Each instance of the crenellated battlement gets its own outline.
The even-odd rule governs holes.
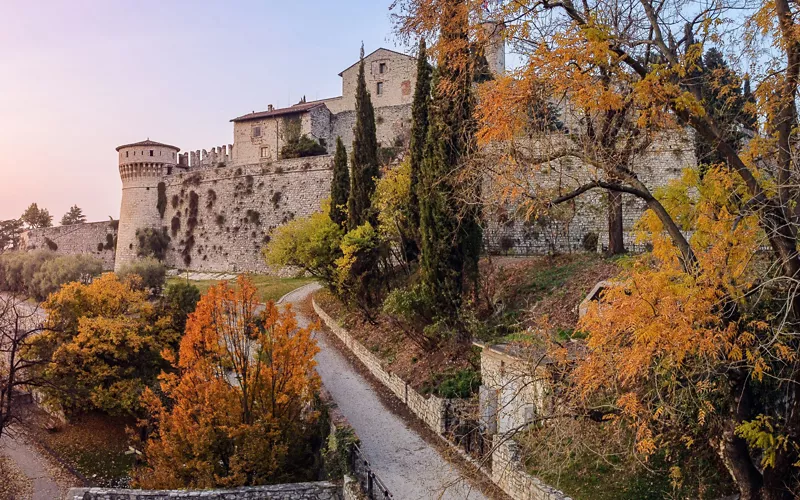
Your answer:
[[[188,152],[181,156],[185,158],[185,162],[189,168],[212,168],[229,165],[233,160],[233,145],[230,144],[212,148],[210,151],[205,149]]]

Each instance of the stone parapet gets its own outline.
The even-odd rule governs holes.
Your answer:
[[[342,487],[333,483],[324,481],[316,482],[298,483],[211,490],[140,490],[96,488],[71,488],[64,500],[167,500],[188,498],[195,499],[220,500],[342,500]]]

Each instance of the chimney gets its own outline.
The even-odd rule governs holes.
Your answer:
[[[266,110],[270,111],[270,112],[274,110],[274,108],[272,104],[268,104],[268,109]]]

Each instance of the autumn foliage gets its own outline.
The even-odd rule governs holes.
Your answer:
[[[43,305],[47,313],[44,332],[32,341],[30,347],[38,358],[49,360],[41,369],[43,378],[49,381],[44,389],[54,402],[69,412],[98,409],[109,413],[134,414],[139,410],[139,398],[145,387],[155,382],[157,376],[166,366],[159,352],[177,342],[179,333],[172,329],[170,317],[161,317],[156,308],[150,303],[146,292],[138,290],[135,279],[123,282],[111,273],[101,276],[89,284],[69,283],[51,295]]]
[[[202,488],[273,483],[288,479],[307,479],[302,476],[309,455],[309,437],[314,435],[318,415],[313,404],[320,382],[314,370],[317,347],[311,336],[312,327],[300,328],[290,307],[280,310],[271,302],[265,305],[259,303],[256,289],[247,278],[240,277],[234,288],[224,282],[210,289],[190,317],[177,355],[167,355],[175,370],[161,376],[160,392],[148,390],[143,399],[151,417],[152,433],[144,448],[147,464],[135,472],[135,480],[138,485],[149,488]]]

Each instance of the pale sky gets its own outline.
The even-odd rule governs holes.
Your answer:
[[[49,210],[56,224],[73,203],[81,207],[91,222],[119,216],[121,191],[115,146],[148,138],[180,147],[183,151],[210,148],[233,142],[230,119],[244,113],[293,104],[306,94],[308,100],[341,95],[339,72],[357,60],[362,39],[367,53],[381,46],[401,50],[392,34],[388,7],[392,0],[240,0],[215,1],[125,0],[0,0],[3,28],[0,32],[0,220],[18,217],[32,201]]]

